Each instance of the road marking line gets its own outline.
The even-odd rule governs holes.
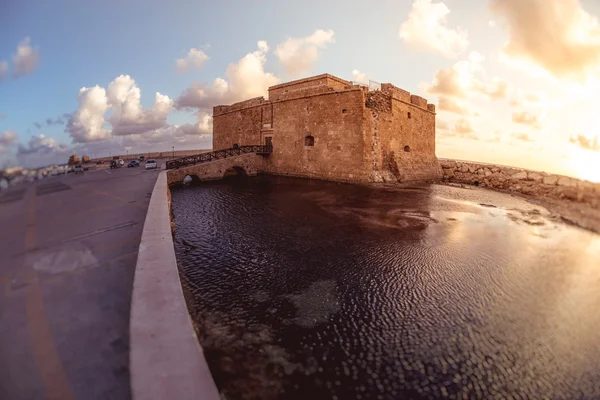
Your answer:
[[[106,169],[104,169],[104,173],[105,172],[109,174],[111,174],[111,172]]]
[[[100,229],[83,234],[79,235],[63,240],[62,243],[65,243],[74,241],[86,238],[92,236],[104,233],[110,231],[126,227],[132,226],[137,224],[139,222],[131,221],[126,223],[115,225],[111,227]]]
[[[30,339],[33,352],[43,384],[46,399],[51,400],[75,400],[75,396],[70,386],[56,347],[44,307],[44,303],[41,291],[39,285],[32,285],[28,287],[27,296],[27,317],[30,333]]]
[[[45,309],[40,284],[33,283],[27,288],[26,303],[27,320],[30,336],[30,342],[32,350],[44,388],[45,396],[48,400],[75,400],[75,396],[70,386],[56,347]],[[32,251],[36,245],[36,235],[35,226],[36,208],[35,204],[36,194],[36,186],[33,184],[28,204],[27,225],[25,239],[25,246],[27,251]],[[37,280],[37,275],[33,270],[30,277],[33,280]]]

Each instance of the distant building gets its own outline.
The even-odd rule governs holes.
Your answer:
[[[425,99],[386,83],[374,90],[349,82],[328,74],[323,74],[270,87],[268,100],[260,97],[229,105],[216,106],[213,110],[213,150],[259,144],[273,144],[273,152],[269,157],[265,157],[261,172],[340,181],[371,182],[396,181],[436,180],[441,178],[441,169],[435,153],[435,106]]]

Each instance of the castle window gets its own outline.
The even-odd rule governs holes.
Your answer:
[[[404,150],[405,152],[409,152],[411,151],[410,146],[406,145],[405,147],[404,145]]]
[[[343,110],[342,108],[342,113],[346,113],[347,111],[348,110],[344,108]]]
[[[310,135],[307,135],[305,138],[305,146],[314,146],[314,137]]]
[[[407,113],[408,119],[411,119],[411,113],[409,112]]]

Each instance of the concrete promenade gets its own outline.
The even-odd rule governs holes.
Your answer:
[[[150,198],[159,170],[146,170],[142,167],[89,171],[82,175],[69,174],[45,179],[30,185],[11,188],[0,194],[0,399],[127,399],[131,398],[129,370],[129,326],[132,287],[140,240]]]

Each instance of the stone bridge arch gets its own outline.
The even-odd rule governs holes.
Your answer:
[[[226,169],[224,173],[223,178],[238,177],[244,177],[248,175],[246,171],[243,167],[236,165],[235,165],[230,168]]]
[[[194,183],[197,182],[195,176],[201,181],[212,180],[218,180],[228,176],[236,176],[244,173],[248,176],[254,176],[264,170],[265,160],[263,156],[251,153],[241,155],[198,164],[171,170],[167,170],[167,180],[169,185],[183,183],[184,178],[188,175],[192,177]]]

